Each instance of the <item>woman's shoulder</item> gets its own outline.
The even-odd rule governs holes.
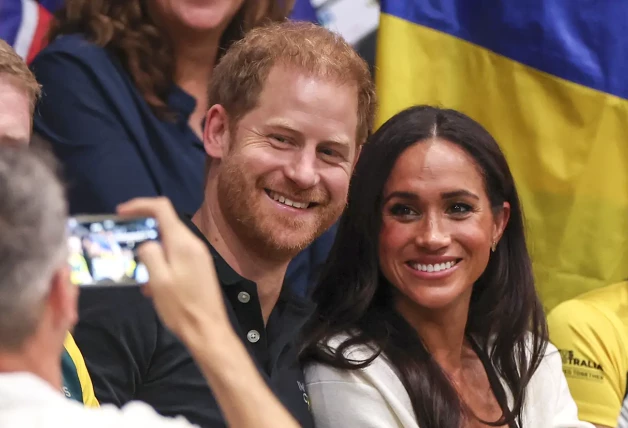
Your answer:
[[[86,60],[110,60],[106,49],[90,41],[83,34],[70,34],[57,37],[39,52],[32,61],[36,63],[38,59],[44,58],[48,56],[62,54],[78,58],[82,58]]]
[[[71,34],[57,37],[36,55],[30,65],[38,80],[46,81],[48,76],[52,79],[57,80],[62,77],[72,80],[77,73],[83,74],[92,79],[102,80],[121,73],[121,67],[117,60],[104,48],[91,42],[81,34]]]
[[[412,405],[407,392],[396,370],[384,354],[378,351],[375,346],[364,343],[350,344],[344,348],[342,345],[356,336],[346,333],[334,335],[322,344],[328,352],[335,352],[342,351],[346,363],[341,366],[318,361],[311,361],[305,365],[304,370],[306,385],[314,406],[315,415],[321,417],[330,405],[326,400],[330,397],[335,397],[343,403],[366,403],[367,411],[373,411],[378,408],[386,415],[392,410],[394,419],[401,418],[412,422]],[[368,365],[358,368],[351,368],[350,364],[357,363],[367,361]],[[410,423],[406,426],[414,426]],[[345,406],[341,403],[339,407]]]
[[[334,335],[318,345],[320,350],[331,357],[335,357],[341,352],[343,358],[337,360],[338,364],[323,362],[319,360],[309,361],[304,365],[307,383],[318,382],[331,382],[335,381],[348,382],[363,382],[369,378],[396,377],[396,372],[384,355],[375,345],[361,341],[357,343],[347,343],[357,335],[347,332]],[[352,364],[360,367],[352,368]]]

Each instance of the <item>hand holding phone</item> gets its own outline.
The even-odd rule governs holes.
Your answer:
[[[164,324],[172,331],[189,347],[193,347],[200,334],[205,341],[212,334],[223,336],[227,330],[234,335],[224,304],[222,292],[209,249],[179,218],[170,202],[164,198],[137,198],[119,206],[117,211],[123,216],[146,216],[157,220],[160,230],[160,243],[147,242],[138,251],[140,258],[146,265],[150,273],[150,281],[143,289],[144,294],[152,298],[156,309]]]

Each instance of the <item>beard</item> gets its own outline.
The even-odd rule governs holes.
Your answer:
[[[236,160],[233,156],[229,156],[222,161],[217,178],[217,196],[220,209],[226,221],[240,239],[251,249],[267,258],[279,259],[291,259],[323,233],[338,219],[346,204],[346,198],[340,201],[332,201],[329,193],[322,186],[306,190],[298,189],[284,179],[281,183],[268,181],[264,176],[256,178],[247,172],[245,164]],[[299,215],[282,214],[281,210],[273,209],[273,201],[264,189],[269,189],[300,200],[318,202],[315,206],[305,209],[306,213]]]

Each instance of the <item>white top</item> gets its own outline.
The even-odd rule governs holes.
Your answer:
[[[159,415],[147,404],[139,402],[133,402],[126,405],[121,409],[111,405],[103,405],[99,408],[88,408],[76,401],[68,399],[44,380],[30,373],[22,372],[18,373],[0,373],[0,428],[90,428],[136,428],[140,427],[163,428],[189,428],[196,427],[181,417],[173,418],[166,418]]]
[[[619,418],[617,428],[628,428],[628,397],[624,399],[623,404]]]
[[[319,363],[307,364],[305,371],[306,386],[310,398],[312,411],[317,428],[357,427],[366,428],[420,428],[415,418],[410,398],[396,372],[386,359],[380,355],[366,368],[355,370],[339,370]],[[593,425],[578,420],[577,407],[570,394],[562,368],[561,357],[556,348],[550,344],[545,356],[527,388],[526,404],[523,413],[523,428],[593,428]],[[373,353],[365,346],[351,348],[344,354],[361,361]],[[330,341],[330,346],[335,349],[348,336],[338,336]],[[511,404],[512,398],[504,382],[502,383]]]

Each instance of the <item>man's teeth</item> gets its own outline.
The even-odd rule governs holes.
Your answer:
[[[270,190],[269,195],[273,200],[274,200],[288,206],[295,207],[293,208],[305,209],[309,206],[309,202],[297,202],[289,199],[275,192],[271,191]]]
[[[449,261],[449,262],[437,264],[410,264],[413,269],[425,272],[438,272],[444,270],[449,269],[454,266],[458,262],[454,261]]]

